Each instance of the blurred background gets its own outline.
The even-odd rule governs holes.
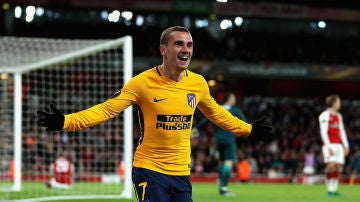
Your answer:
[[[270,117],[273,124],[276,137],[269,145],[263,145],[238,137],[238,160],[247,159],[252,168],[253,176],[279,176],[291,181],[303,172],[305,154],[314,153],[316,174],[322,174],[324,170],[321,154],[321,142],[318,125],[318,116],[324,108],[324,97],[329,94],[339,94],[343,101],[342,112],[351,149],[343,174],[343,181],[351,173],[352,165],[360,144],[360,99],[360,3],[356,0],[223,0],[101,0],[1,0],[0,23],[0,35],[9,36],[84,39],[112,39],[131,34],[134,44],[134,70],[135,74],[161,63],[161,56],[158,50],[160,33],[164,28],[176,25],[184,26],[190,29],[194,42],[194,54],[189,69],[202,75],[207,79],[212,95],[221,104],[225,91],[234,91],[238,99],[237,104],[250,122],[264,115]],[[219,159],[214,140],[214,126],[209,124],[199,130],[199,136],[192,139],[193,176],[212,176],[217,170]],[[198,111],[195,117],[194,124],[203,117]]]

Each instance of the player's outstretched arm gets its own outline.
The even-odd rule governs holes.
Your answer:
[[[270,142],[273,138],[272,127],[270,123],[266,120],[266,117],[264,117],[260,119],[255,121],[250,125],[252,125],[252,129],[250,133],[249,138],[255,140],[255,141]]]
[[[37,111],[37,114],[40,116],[39,121],[39,125],[46,128],[46,131],[58,131],[63,129],[64,124],[64,120],[65,118],[62,112],[61,112],[56,108],[54,104],[50,104],[50,106],[51,112],[49,113],[42,111]]]

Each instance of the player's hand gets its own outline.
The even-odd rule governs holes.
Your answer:
[[[330,156],[333,156],[334,155],[334,151],[330,148],[328,148]]]
[[[345,146],[344,150],[344,154],[346,157],[349,153],[349,148],[346,148]]]
[[[46,131],[58,131],[62,129],[63,129],[64,121],[65,118],[62,112],[61,112],[56,108],[54,104],[50,104],[50,108],[52,112],[53,113],[49,113],[41,111],[37,111],[37,113],[40,117],[38,123],[39,121],[39,125],[46,128]]]
[[[265,117],[262,118],[253,122],[252,125],[252,129],[250,133],[249,138],[255,140],[255,141],[270,142],[273,138],[272,128],[271,124],[267,121]]]

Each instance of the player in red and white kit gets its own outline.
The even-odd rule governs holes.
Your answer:
[[[326,179],[328,192],[328,196],[339,195],[338,190],[338,181],[339,174],[345,161],[345,157],[349,152],[349,146],[347,136],[345,131],[342,117],[339,111],[341,104],[340,97],[337,95],[330,95],[326,97],[326,104],[328,108],[320,114],[319,118],[320,132],[323,144],[322,150],[325,164],[326,162]]]
[[[64,157],[63,153],[60,153],[60,154],[53,164],[51,164],[49,169],[50,173],[50,180],[44,183],[49,188],[65,189],[69,189],[71,188],[73,183],[73,179],[74,165],[68,160]]]

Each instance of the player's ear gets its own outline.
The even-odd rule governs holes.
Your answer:
[[[160,45],[159,48],[161,55],[163,55],[164,57],[165,53],[165,45]]]

